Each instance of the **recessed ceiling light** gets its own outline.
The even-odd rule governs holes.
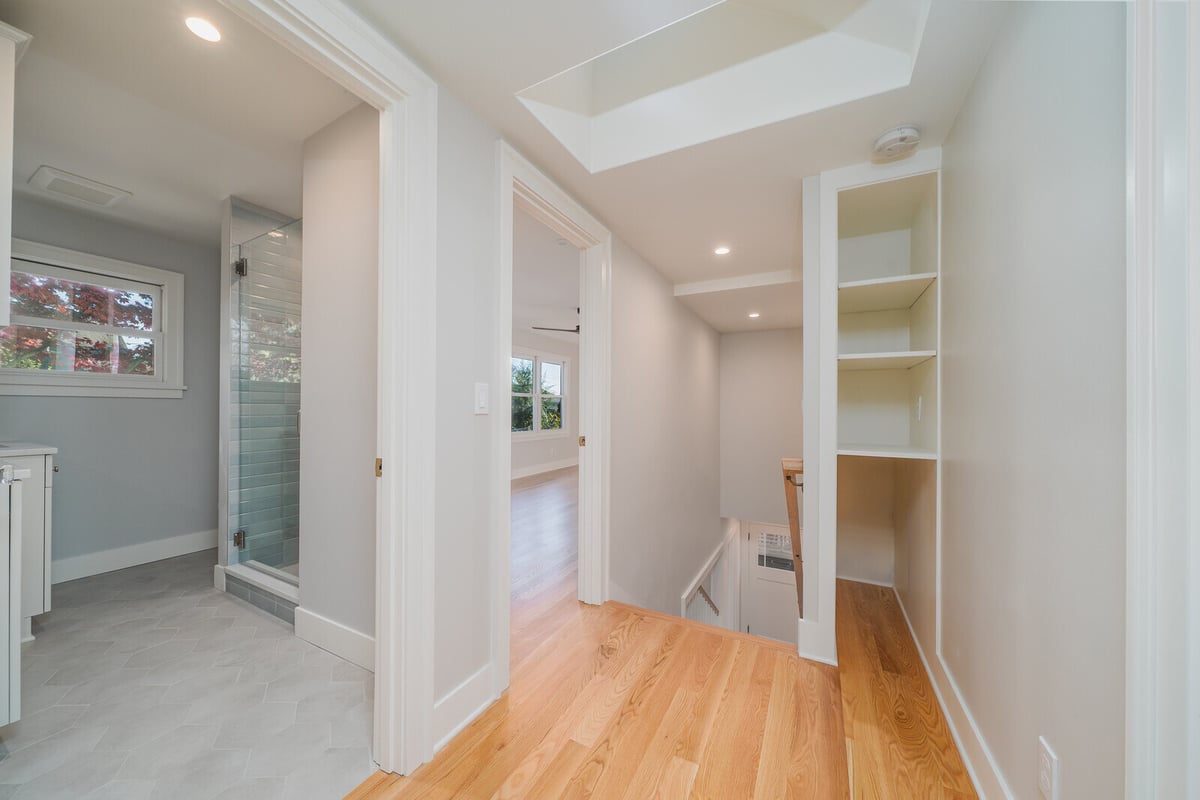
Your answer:
[[[761,316],[759,312],[750,312],[747,316],[751,319],[756,319],[760,317]]]
[[[210,42],[219,42],[222,38],[219,30],[210,22],[204,19],[196,17],[190,17],[185,20],[185,23],[191,32],[203,40]]]
[[[731,249],[726,246],[719,246],[714,249],[714,254],[719,255],[726,255],[730,253]]]

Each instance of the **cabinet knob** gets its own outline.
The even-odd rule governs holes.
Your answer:
[[[60,471],[60,467],[56,465],[51,470],[55,473],[59,473]]]

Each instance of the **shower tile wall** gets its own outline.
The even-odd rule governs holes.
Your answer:
[[[299,551],[299,439],[297,414],[300,400],[300,226],[298,222],[241,245],[240,255],[248,259],[248,275],[235,280],[231,290],[234,357],[232,366],[229,531],[245,530],[247,545],[239,552],[235,550],[237,561],[256,561],[279,569],[297,564]]]

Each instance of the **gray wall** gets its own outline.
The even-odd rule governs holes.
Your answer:
[[[375,631],[376,480],[372,469],[377,452],[377,336],[379,121],[376,109],[362,104],[304,141],[303,154],[302,351],[300,467],[300,607],[374,638]]]
[[[802,328],[782,330],[724,334],[720,337],[720,514],[724,517],[748,521],[781,525],[788,524],[780,461],[784,457],[802,458]]]
[[[204,531],[213,531],[212,547],[216,545],[217,508],[219,236],[210,248],[182,242],[82,213],[17,196],[14,207],[13,228],[15,237],[182,273],[185,277],[184,383],[188,388],[182,399],[39,397],[0,397],[0,438],[36,441],[60,447],[57,462],[63,470],[55,478],[53,514],[53,558],[57,560]]]
[[[944,147],[943,310],[943,416],[942,649],[945,661],[1015,796],[1036,798],[1037,738],[1043,734],[1060,756],[1063,800],[1122,798],[1124,753],[1125,341],[1125,5],[1105,3],[1018,3],[999,33]],[[927,653],[934,652],[931,619],[913,619]]]
[[[674,298],[672,284],[619,239],[613,242],[613,325],[611,406],[611,592],[614,599],[678,615],[680,595],[721,541],[719,414],[719,335]]]

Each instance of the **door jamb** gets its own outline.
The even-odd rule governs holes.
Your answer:
[[[437,84],[404,54],[340,0],[220,0],[225,5],[380,111],[378,399],[377,435],[384,466],[376,501],[376,552],[374,756],[382,770],[408,773],[432,757],[434,561],[434,432],[436,398],[427,388],[427,365],[436,330]]]
[[[581,285],[579,383],[579,431],[588,441],[580,450],[578,600],[590,604],[601,604],[609,598],[609,480],[612,266],[612,237],[609,230],[556,184],[503,140],[497,146],[499,192],[496,325],[494,331],[493,381],[496,388],[491,424],[493,445],[491,537],[492,623],[490,652],[493,696],[498,698],[510,682],[510,597],[511,423],[508,412],[511,395],[513,233],[514,208],[520,208],[584,251]]]

